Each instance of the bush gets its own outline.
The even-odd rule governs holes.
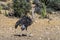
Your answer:
[[[35,9],[36,12],[40,14],[41,12],[41,16],[44,18],[45,18],[47,14],[46,13],[46,4],[47,6],[46,1],[48,0],[34,0],[33,3],[36,4],[37,7]]]
[[[24,0],[13,0],[13,4],[14,14],[16,17],[20,17],[24,15],[28,15],[27,14],[30,10],[31,8],[30,1]]]
[[[47,6],[55,10],[60,10],[60,0],[50,0]]]

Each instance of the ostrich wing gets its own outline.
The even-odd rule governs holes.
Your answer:
[[[22,24],[21,23],[21,20],[18,20],[15,25],[15,29],[17,29],[18,25]]]

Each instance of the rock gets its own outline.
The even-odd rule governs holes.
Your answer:
[[[30,33],[29,35],[26,36],[32,37],[34,35]]]

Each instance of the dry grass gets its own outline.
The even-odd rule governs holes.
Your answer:
[[[60,40],[60,19],[59,18],[60,16],[52,15],[49,16],[53,19],[50,21],[48,20],[50,19],[37,19],[39,18],[35,19],[38,20],[32,24],[28,29],[28,31],[32,33],[34,35],[31,37],[23,37],[13,36],[16,34],[20,34],[20,30],[21,31],[19,26],[17,29],[14,28],[15,22],[19,19],[15,18],[9,18],[5,16],[2,14],[0,14],[0,40]],[[49,21],[49,22],[48,23],[48,21]]]

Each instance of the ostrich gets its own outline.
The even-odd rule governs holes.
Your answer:
[[[22,18],[17,21],[15,25],[15,28],[16,30],[19,24],[21,27],[22,32],[24,30],[28,31],[27,30],[28,26],[30,26],[32,23],[32,19],[31,18],[27,16],[23,16]]]

